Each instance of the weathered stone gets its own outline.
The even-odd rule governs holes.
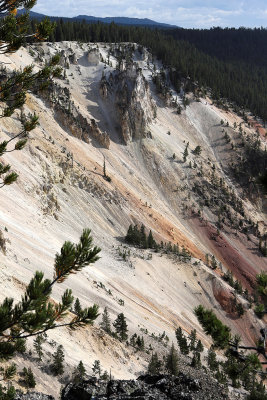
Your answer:
[[[75,53],[73,53],[69,55],[69,60],[71,64],[75,64],[76,65],[78,64],[77,57]]]
[[[23,392],[17,391],[16,395],[14,400],[55,400],[53,396],[43,394],[43,393],[34,392],[30,392],[25,394],[21,393]]]
[[[142,71],[136,67],[135,63],[128,63],[122,71],[116,71],[110,74],[108,80],[105,76],[101,78],[100,87],[100,94],[105,99],[114,99],[113,104],[115,104],[115,113],[121,129],[121,136],[124,143],[134,140],[143,138],[148,136],[149,131],[147,128],[152,121],[156,114],[156,105],[151,96],[148,84],[142,74]]]
[[[214,296],[218,302],[221,306],[223,310],[229,314],[234,314],[236,310],[236,302],[234,294],[231,291],[228,286],[224,285],[217,279],[213,279],[212,283],[212,287]]]
[[[86,118],[82,115],[77,107],[75,107],[74,103],[70,101],[70,93],[68,88],[62,88],[61,86],[53,84],[52,88],[53,96],[49,96],[49,92],[45,93],[44,91],[42,94],[43,97],[50,102],[50,107],[54,109],[56,119],[58,120],[63,127],[68,129],[72,134],[74,136],[88,143],[92,138],[96,140],[101,146],[108,149],[110,145],[110,138],[108,133],[101,131],[98,126],[95,120]],[[51,98],[55,99],[57,100],[51,100]]]
[[[75,385],[71,383],[64,388],[62,395],[62,400],[88,400],[93,399],[128,400],[126,399],[139,400],[205,400],[209,399],[218,400],[229,399],[223,387],[212,379],[203,380],[203,382],[191,378],[180,372],[179,376],[161,375],[152,376],[150,375],[142,375],[136,380],[114,380],[108,381],[98,380],[94,377]]]
[[[99,64],[100,58],[100,53],[98,48],[94,48],[90,50],[89,50],[87,54],[87,59],[90,66],[95,66]]]

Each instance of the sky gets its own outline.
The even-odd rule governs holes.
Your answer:
[[[143,18],[148,18],[160,22],[167,23],[187,28],[209,28],[214,26],[227,27],[267,27],[267,0],[201,0],[140,0],[95,0],[91,1],[87,0],[37,0],[37,4],[33,9],[33,11],[52,16],[60,16],[71,17],[79,15],[89,15],[99,17],[110,17],[121,16]]]

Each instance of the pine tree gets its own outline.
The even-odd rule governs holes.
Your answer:
[[[187,340],[182,331],[181,327],[178,327],[175,332],[177,340],[180,350],[182,354],[187,355],[189,354],[189,346],[187,342]]]
[[[24,379],[26,387],[29,388],[34,388],[36,385],[36,383],[34,375],[31,369],[32,368],[28,368],[24,367],[23,370]]]
[[[39,361],[43,360],[42,359],[43,354],[42,345],[45,341],[46,339],[46,335],[45,333],[43,334],[38,334],[34,340],[34,342],[33,342],[35,350],[38,356]]]
[[[189,142],[187,142],[185,149],[183,153],[183,162],[186,162],[188,154],[189,154],[188,151]]]
[[[201,305],[194,309],[197,317],[205,332],[211,336],[214,342],[213,347],[217,347],[221,349],[226,349],[225,355],[227,358],[223,365],[224,374],[227,374],[232,381],[232,385],[235,387],[239,387],[241,381],[249,389],[250,382],[254,380],[257,373],[261,371],[261,362],[258,357],[260,353],[267,361],[267,355],[263,345],[265,338],[265,329],[260,330],[261,336],[255,347],[240,345],[240,337],[236,335],[232,338],[230,329],[221,322],[211,310],[207,310]],[[225,379],[219,370],[215,373],[221,381]],[[200,353],[203,349],[203,345],[201,343],[196,346]],[[257,353],[246,354],[246,350],[253,350]],[[214,355],[210,354],[210,362],[214,361]]]
[[[130,341],[130,345],[134,347],[136,346],[136,344],[137,334],[135,333],[131,336]]]
[[[241,282],[240,283],[237,279],[234,283],[234,286],[233,286],[236,291],[238,294],[242,294],[243,292],[243,290]]]
[[[215,346],[222,349],[228,346],[231,336],[230,329],[226,326],[222,324],[222,323],[216,316],[212,310],[207,310],[201,305],[200,305],[194,309],[194,311],[205,332],[211,335]]]
[[[44,279],[43,272],[36,272],[26,289],[21,301],[15,304],[13,298],[6,298],[0,305],[0,334],[3,338],[0,342],[0,359],[8,359],[13,357],[15,353],[25,351],[25,342],[28,337],[35,336],[60,326],[67,326],[74,327],[92,323],[98,317],[98,306],[94,305],[91,307],[83,309],[69,322],[60,321],[71,308],[74,299],[71,290],[67,289],[63,294],[60,302],[56,305],[50,302],[50,296],[53,286],[57,283],[62,283],[71,274],[79,271],[88,265],[98,260],[98,254],[101,250],[97,247],[92,248],[92,239],[90,229],[85,229],[81,236],[80,241],[77,245],[70,242],[65,242],[61,249],[60,253],[56,254],[54,269],[54,280]],[[15,325],[17,329],[12,329]]]
[[[232,386],[236,388],[240,387],[240,377],[241,379],[240,373],[241,369],[238,361],[231,353],[227,351],[225,355],[227,355],[227,359],[223,364],[223,368],[225,372],[232,381]]]
[[[153,375],[159,374],[160,372],[162,363],[161,362],[158,357],[157,353],[152,353],[152,355],[148,365],[148,369],[147,370],[148,374]]]
[[[141,247],[145,249],[148,247],[146,234],[145,232],[145,228],[143,224],[142,223],[140,230],[140,237]]]
[[[261,319],[263,318],[266,312],[264,304],[261,304],[257,303],[254,309],[254,311],[258,318]]]
[[[101,373],[101,369],[100,362],[99,360],[95,360],[93,364],[92,370],[95,375],[97,375],[98,374],[100,378]]]
[[[105,158],[104,156],[103,167],[103,175],[106,179],[107,174],[106,176],[106,167]]]
[[[137,246],[140,246],[140,232],[137,225],[136,224],[133,228],[132,243],[133,244]]]
[[[214,371],[218,370],[219,364],[217,360],[215,350],[214,352],[213,347],[210,347],[210,349],[208,351],[207,361],[209,369],[214,372]]]
[[[263,256],[266,257],[267,255],[267,235],[265,234],[264,236],[259,238],[259,249]]]
[[[191,330],[191,332],[189,336],[189,345],[190,351],[193,351],[195,349],[196,339],[196,330],[194,329],[195,330]]]
[[[144,340],[143,335],[141,338],[138,334],[136,341],[136,345],[138,350],[143,351],[144,349]]]
[[[127,232],[125,239],[125,241],[131,244],[133,243],[133,227],[131,223],[130,225]]]
[[[2,384],[0,384],[0,398],[4,400],[12,400],[14,399],[16,395],[16,391],[13,385],[9,385],[8,387],[2,386]]]
[[[101,374],[100,378],[106,381],[109,380],[109,375],[107,370],[106,370]]]
[[[115,328],[115,330],[121,341],[123,341],[127,340],[128,337],[127,332],[128,332],[127,325],[125,317],[123,313],[119,313],[121,314],[118,314],[117,319],[114,321],[113,325]]]
[[[78,383],[85,378],[86,370],[82,361],[80,361],[78,365],[74,370],[73,375],[73,379],[74,383]]]
[[[110,317],[108,311],[106,306],[102,314],[102,322],[100,324],[101,328],[106,332],[109,334],[111,334],[111,324]]]
[[[193,352],[193,356],[191,364],[192,367],[199,368],[201,365],[201,360],[200,353],[203,352],[204,348],[202,343],[199,339],[195,347],[194,345]]]
[[[204,347],[200,339],[197,341],[196,350],[199,354],[200,353],[204,351]]]
[[[200,146],[199,145],[197,146],[196,147],[192,152],[193,154],[199,156],[201,154],[202,150]]]
[[[82,309],[80,302],[80,301],[77,297],[74,305],[74,312],[78,315],[81,313]]]
[[[178,367],[178,360],[179,360],[177,352],[174,346],[174,344],[172,344],[171,348],[167,356],[166,361],[165,367],[169,374],[174,375],[178,375],[179,370]]]
[[[77,367],[77,371],[79,375],[80,378],[83,379],[86,373],[86,371],[82,361],[80,361]]]
[[[256,275],[257,289],[256,287],[257,292],[260,296],[267,310],[267,273],[263,271],[260,274]]]
[[[147,247],[150,248],[154,248],[156,243],[155,242],[155,241],[152,234],[151,230],[150,229],[147,241]]]
[[[200,358],[199,354],[194,351],[193,353],[193,357],[190,366],[191,364],[191,367],[195,368],[199,368],[200,364]]]
[[[262,383],[264,382],[258,382],[255,380],[252,388],[247,398],[247,400],[267,400],[267,395],[265,387],[266,386]]]
[[[12,365],[5,367],[7,368],[2,368],[0,369],[2,373],[4,382],[5,381],[7,381],[11,379],[15,376],[17,370],[16,367],[15,363],[10,364]]]
[[[24,42],[26,36],[30,36],[26,34],[29,29],[29,18],[28,14],[17,15],[17,9],[18,7],[26,9],[28,11],[36,4],[37,0],[21,0],[9,1],[3,0],[0,5],[0,12],[4,14],[4,19],[2,24],[1,22],[1,29],[0,33],[2,42],[0,48],[0,53],[10,53],[14,52],[19,49]],[[36,25],[36,33],[32,33],[31,38],[39,40],[45,40],[53,30],[55,25],[50,22],[48,18],[47,18],[40,23]]]
[[[62,375],[64,371],[64,364],[63,364],[65,357],[62,344],[61,346],[60,344],[57,348],[56,352],[52,355],[53,359],[53,362],[51,366],[51,369],[54,375]]]
[[[111,182],[111,177],[106,174],[106,165],[105,158],[104,156],[103,167],[103,176],[106,181]]]
[[[242,317],[240,316],[244,315],[244,308],[242,304],[243,303],[239,303],[239,301],[236,305],[236,311],[239,317]]]

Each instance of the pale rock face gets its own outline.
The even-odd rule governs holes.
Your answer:
[[[103,99],[107,99],[108,95],[108,83],[105,77],[104,76],[101,80],[99,91],[101,96]]]
[[[71,131],[72,135],[85,142],[90,144],[90,139],[92,138],[96,139],[99,144],[103,147],[108,149],[110,145],[110,139],[108,133],[101,131],[98,126],[95,120],[91,119],[90,121],[79,113],[75,122],[72,117],[67,115],[58,108],[57,113],[60,121],[63,126]]]
[[[70,63],[77,65],[78,61],[77,63],[77,57],[75,53],[73,53],[69,55],[69,59]]]
[[[60,63],[59,61],[60,66],[63,66],[61,67],[66,68],[68,63],[68,58],[66,54],[66,51],[64,50],[63,49],[60,53]]]
[[[156,111],[156,107],[155,103],[152,99],[147,85],[145,79],[140,70],[137,75],[131,95],[129,103],[126,105],[128,106],[126,110],[121,112],[122,130],[122,135],[126,143],[131,140],[140,139],[147,136],[146,128],[152,121]]]
[[[75,106],[73,102],[70,101],[70,93],[67,87],[63,88],[58,85],[53,85],[53,97],[51,101],[47,94],[43,94],[44,97],[49,100],[50,107],[54,109],[57,118],[62,126],[70,131],[73,136],[78,138],[82,140],[87,143],[90,143],[90,139],[94,138],[101,146],[108,149],[110,145],[110,139],[108,133],[101,131],[98,126],[94,118],[89,119],[89,118],[81,114],[79,108]],[[53,99],[57,99],[56,101]]]
[[[60,51],[60,60],[59,64],[64,68],[69,68],[69,66],[70,64],[77,65],[77,58],[76,54],[72,52],[72,49],[69,49],[65,50],[65,49]]]
[[[100,56],[99,49],[95,48],[93,49],[92,49],[87,53],[87,57],[89,65],[93,66],[97,66],[98,65],[100,60]]]
[[[218,262],[222,263],[223,271],[233,270],[236,278],[246,285],[248,272],[252,277],[266,268],[266,259],[253,250],[257,247],[257,239],[251,234],[249,239],[229,229],[218,236],[214,225],[218,219],[212,208],[203,206],[203,220],[198,219],[199,197],[193,188],[207,180],[207,188],[211,186],[212,165],[216,165],[216,179],[223,179],[240,200],[242,193],[229,178],[226,171],[232,157],[222,138],[220,119],[238,123],[242,120],[235,113],[221,111],[207,99],[192,103],[179,115],[156,95],[152,80],[153,66],[147,66],[140,53],[135,53],[133,59],[122,72],[115,70],[117,50],[110,55],[110,66],[101,61],[97,66],[90,63],[87,54],[92,44],[63,43],[41,45],[47,58],[61,50],[67,58],[74,53],[79,65],[70,62],[63,79],[56,79],[49,96],[28,93],[24,111],[38,114],[40,124],[29,136],[29,142],[22,151],[8,153],[2,157],[19,175],[18,182],[1,190],[0,213],[0,226],[6,245],[6,256],[0,249],[0,301],[6,296],[20,300],[25,288],[36,270],[42,270],[49,280],[53,275],[54,257],[66,239],[76,244],[83,228],[91,228],[95,245],[102,247],[101,259],[53,289],[53,301],[59,301],[66,288],[71,288],[84,307],[99,303],[101,313],[106,305],[113,321],[119,313],[125,312],[130,336],[134,333],[144,336],[146,348],[151,344],[156,350],[160,343],[151,337],[153,332],[157,338],[164,331],[175,344],[175,327],[180,326],[187,332],[195,328],[206,349],[211,345],[210,338],[205,335],[194,314],[194,308],[200,304],[207,308],[213,308],[223,323],[231,327],[233,334],[242,334],[245,342],[253,345],[259,334],[260,322],[256,320],[253,310],[246,310],[246,317],[231,319],[224,309],[232,298],[230,286],[222,280],[219,268],[213,270],[205,264],[205,254],[214,254]],[[115,378],[131,379],[147,369],[148,355],[142,355],[130,346],[125,345],[98,328],[101,315],[95,325],[71,331],[66,328],[49,332],[49,341],[44,346],[45,353],[44,363],[50,363],[54,343],[63,345],[66,353],[66,378],[81,359],[90,375],[94,360],[100,360],[102,369],[110,371]],[[122,241],[130,224],[143,224],[158,242],[177,244],[192,253],[192,261],[187,263],[162,254],[127,246],[126,260],[121,258]],[[39,386],[35,389],[52,395],[58,400],[61,383],[30,360],[20,357],[17,361],[20,370],[25,366],[33,368]],[[25,47],[16,53],[0,57],[10,72],[34,63],[36,69],[42,65]],[[1,118],[1,139],[6,140],[21,129],[18,112],[11,118]],[[255,208],[255,203],[246,198],[243,202],[246,212],[264,233],[266,225],[266,215]],[[188,164],[181,161],[186,142],[190,142],[188,160],[197,166],[189,169]],[[106,61],[112,46],[98,44],[102,58]],[[111,181],[103,180],[103,155]],[[193,155],[192,151],[198,144],[203,150],[200,156]],[[206,188],[207,200],[213,193]],[[154,140],[147,140],[149,129]],[[254,134],[252,128],[247,127],[247,133]],[[236,135],[229,127],[229,134]],[[158,347],[163,354],[165,347]],[[198,175],[202,169],[204,177]]]
[[[137,69],[135,65],[131,64],[132,65],[127,65],[126,69],[122,72],[117,71],[109,76],[108,81],[105,76],[101,79],[100,88],[100,94],[105,99],[114,96],[116,109],[121,130],[121,136],[124,143],[135,140],[147,137],[148,133],[148,126],[152,121],[156,114],[156,106],[155,102],[152,98],[149,87],[140,69]]]
[[[213,292],[214,296],[224,311],[230,314],[234,315],[235,313],[235,296],[227,286],[221,282],[215,279],[213,279]]]
[[[146,49],[144,49],[146,48],[142,49],[142,52],[141,57],[143,61],[152,62],[152,56],[150,52]]]

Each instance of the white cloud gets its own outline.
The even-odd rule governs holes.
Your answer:
[[[101,17],[110,16],[121,16],[145,18],[149,18],[158,21],[177,25],[185,27],[194,27],[207,28],[213,26],[258,26],[263,25],[267,26],[267,12],[265,0],[233,0],[227,2],[223,0],[169,0],[168,3],[161,0],[137,0],[133,2],[129,0],[124,1],[120,0],[94,0],[94,2],[86,0],[60,0],[56,1],[52,0],[38,0],[37,4],[34,8],[34,11],[50,15],[65,16],[75,16],[80,14],[97,16]]]

